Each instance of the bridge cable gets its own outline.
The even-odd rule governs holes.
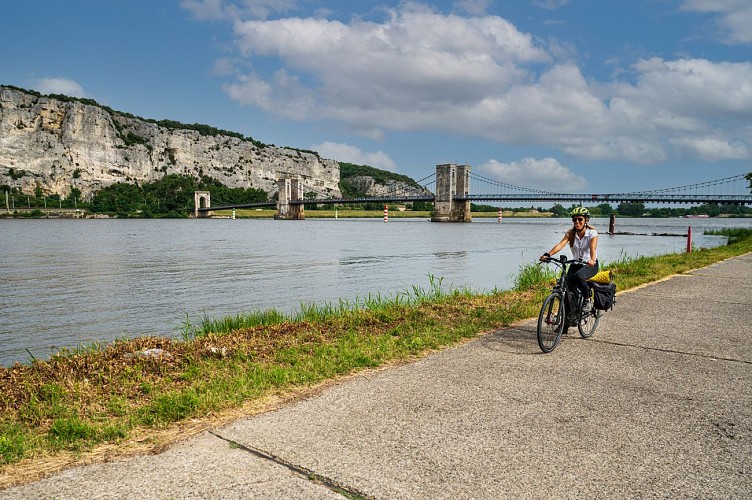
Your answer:
[[[492,179],[471,172],[470,175],[473,179],[480,180],[492,185],[519,190],[521,191],[528,192],[543,194],[559,194],[549,191],[547,191],[530,188],[527,188],[515,185]]]
[[[733,182],[737,182],[740,180],[745,178],[746,174],[738,175],[710,181],[682,186],[652,190],[632,192],[622,193],[617,193],[615,194],[624,195],[651,194],[664,193],[674,191],[687,191],[696,188],[702,188],[714,186],[718,186],[722,184],[729,184]]]

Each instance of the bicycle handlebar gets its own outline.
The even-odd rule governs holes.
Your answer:
[[[559,259],[556,259],[550,256],[539,262],[548,263],[553,263],[561,265],[570,264],[575,264],[573,263],[581,264],[585,262],[581,258],[577,259],[568,259],[566,255],[561,255]]]

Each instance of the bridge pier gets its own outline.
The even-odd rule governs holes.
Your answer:
[[[199,211],[199,208],[211,208],[211,196],[210,192],[206,191],[194,191],[194,216],[197,218],[207,218],[212,216],[212,211]]]
[[[289,220],[301,220],[305,219],[304,208],[304,203],[291,203],[291,201],[303,201],[303,188],[302,179],[286,177],[278,179],[278,191],[277,212],[274,219]]]
[[[455,200],[454,196],[467,196],[469,192],[469,175],[470,169],[469,165],[441,164],[436,166],[436,189],[434,214],[431,219],[432,222],[471,222],[470,200]]]

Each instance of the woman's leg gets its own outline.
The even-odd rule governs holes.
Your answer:
[[[569,284],[570,293],[568,293],[569,300],[567,305],[568,307],[568,314],[571,318],[577,316],[577,303],[578,299],[577,296],[580,291],[579,280],[577,276],[583,267],[588,267],[581,264],[571,264],[567,272],[567,277]]]
[[[579,290],[583,297],[589,297],[589,286],[587,280],[599,272],[599,265],[597,261],[593,267],[587,266],[583,266],[574,273],[574,283],[578,290]]]

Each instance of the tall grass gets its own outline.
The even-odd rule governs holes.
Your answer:
[[[705,234],[709,235],[713,235],[728,236],[728,244],[731,244],[752,236],[752,228],[743,228],[737,227],[735,228],[725,228],[718,230],[711,230],[705,231]]]
[[[471,296],[471,291],[467,289],[443,288],[443,278],[428,274],[429,286],[425,288],[414,285],[393,295],[371,294],[351,300],[341,298],[336,302],[310,303],[301,303],[298,308],[290,313],[285,313],[272,308],[221,318],[212,318],[205,314],[197,324],[192,323],[187,315],[181,330],[181,336],[184,341],[203,337],[212,333],[228,333],[236,330],[289,323],[318,322],[363,311],[385,310],[400,307],[414,307],[427,302],[445,300],[450,297]]]
[[[545,283],[550,283],[556,279],[556,274],[555,270],[539,263],[525,264],[521,265],[519,271],[513,278],[513,290],[519,291],[523,291],[528,289],[537,287]]]

